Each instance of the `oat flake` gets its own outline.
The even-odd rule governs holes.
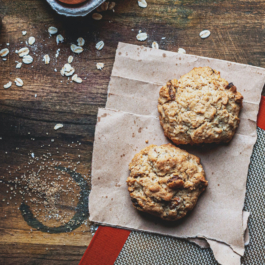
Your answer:
[[[60,42],[61,44],[64,40],[64,37],[60,34],[59,34],[56,36],[56,40],[57,46]]]
[[[54,126],[54,130],[59,130],[57,129],[63,128],[63,124],[57,124]]]
[[[70,55],[68,58],[68,62],[70,65],[73,61],[73,56]]]
[[[96,10],[98,12],[100,12],[107,11],[109,6],[109,2],[105,2],[99,6]]]
[[[71,65],[67,63],[67,64],[64,65],[64,66],[60,72],[62,74],[63,72],[65,76],[72,76],[74,74],[75,70]]]
[[[22,87],[23,86],[23,82],[20,78],[16,78],[15,80],[15,84],[19,87]]]
[[[155,40],[152,44],[152,48],[155,49],[159,49],[159,45]]]
[[[81,37],[80,36],[77,40],[78,46],[84,46],[85,42],[85,40]]]
[[[136,36],[137,40],[141,41],[145,41],[146,40],[148,36],[147,33],[143,33],[145,32],[141,33],[140,33]]]
[[[58,31],[59,30],[55,27],[52,26],[48,28],[49,35],[50,33],[52,35],[57,33]]]
[[[19,61],[16,66],[17,69],[20,69],[22,65],[21,61],[20,63]]]
[[[93,19],[96,20],[101,20],[103,16],[101,14],[97,13],[93,13],[92,16]]]
[[[102,50],[104,46],[104,42],[102,41],[101,41],[97,43],[95,47],[96,47],[97,50]]]
[[[0,56],[3,57],[7,56],[9,52],[9,49],[5,48],[1,50],[0,51]]]
[[[138,3],[139,7],[146,8],[147,6],[147,2],[144,0],[138,0]]]
[[[22,58],[23,63],[27,64],[31,64],[33,61],[33,57],[29,55],[27,55]]]
[[[98,70],[102,70],[104,67],[104,63],[97,63],[96,66]]]
[[[77,83],[82,83],[82,79],[81,78],[77,76],[77,74],[75,74],[74,76],[73,74],[72,80]]]
[[[44,54],[43,61],[46,63],[44,64],[49,64],[50,62],[50,58],[48,54],[46,54],[45,56]]]
[[[7,89],[11,87],[12,83],[10,80],[8,83],[3,86],[6,90]]]
[[[116,3],[115,2],[111,2],[109,5],[108,9],[111,10],[113,10],[116,5]]]
[[[201,31],[199,35],[200,35],[200,37],[204,39],[205,38],[209,37],[211,33],[209,30],[205,30]]]
[[[27,31],[22,31],[22,35],[25,36],[27,33]]]
[[[71,65],[67,63],[67,64],[64,65],[64,71],[68,72],[69,71],[73,68],[72,67]]]
[[[64,69],[63,67],[60,71],[60,73],[63,77],[64,75]]]
[[[25,48],[22,48],[19,50],[17,52],[19,56],[20,57],[24,57],[24,56],[29,54],[29,49],[27,47],[23,47]]]
[[[186,54],[186,50],[182,48],[179,48],[178,51],[179,54]]]
[[[72,44],[70,47],[72,51],[73,52],[79,54],[83,52],[83,48],[75,45],[76,44]]]
[[[29,37],[28,42],[29,45],[33,45],[35,42],[35,38],[33,37]]]

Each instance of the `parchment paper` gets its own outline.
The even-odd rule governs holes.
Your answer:
[[[250,213],[245,211],[243,211],[243,221],[244,239],[244,244],[246,247],[249,243],[249,230],[247,224],[248,226],[248,219],[250,215]],[[208,248],[211,246],[207,243],[207,239],[197,238],[189,238],[188,241],[193,243],[197,245],[201,248]],[[225,244],[215,241],[216,242],[220,245],[221,245],[227,246]],[[231,252],[233,252],[233,251],[230,247]],[[221,247],[223,246],[219,246]],[[233,254],[234,256],[234,253]]]
[[[155,50],[121,43],[117,50],[116,58],[109,87],[109,95],[106,107],[123,111],[116,111],[108,109],[100,109],[98,115],[98,123],[96,128],[92,168],[92,189],[89,200],[90,220],[100,223],[105,224],[178,237],[196,237],[223,242],[231,247],[238,255],[243,255],[244,249],[242,215],[248,166],[253,146],[256,140],[256,119],[261,91],[265,80],[264,69],[212,59],[205,58],[189,55],[180,55],[175,53],[159,50]],[[178,223],[168,223],[138,212],[132,206],[126,184],[126,180],[128,176],[128,165],[134,155],[147,145],[144,140],[149,140],[149,144],[164,144],[168,142],[164,135],[158,120],[157,106],[158,92],[161,86],[169,79],[178,78],[185,73],[189,72],[194,66],[207,66],[221,71],[221,76],[234,83],[244,97],[244,106],[241,115],[241,122],[237,133],[230,144],[215,146],[210,145],[203,148],[195,147],[185,148],[190,152],[197,155],[201,158],[209,185],[206,191],[200,198],[196,207],[188,216]]]
[[[224,265],[240,265],[241,263],[241,256],[236,253],[227,245],[214,240],[206,239],[206,240],[213,252],[215,258],[218,262],[219,264]],[[243,220],[244,240],[244,245],[248,244],[249,237],[247,225],[250,213],[248,212],[243,211]],[[196,243],[202,244],[202,242],[198,242]]]

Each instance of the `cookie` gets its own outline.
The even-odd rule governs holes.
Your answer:
[[[160,122],[167,137],[177,144],[192,144],[211,143],[230,142],[239,124],[240,120],[238,116],[242,107],[243,96],[237,90],[233,83],[229,83],[224,79],[220,77],[220,72],[214,70],[209,67],[199,67],[182,76],[179,80],[172,80],[162,87],[159,94],[158,107]]]
[[[127,180],[128,190],[130,194],[133,205],[136,209],[145,212],[158,216],[164,220],[175,221],[185,216],[187,212],[193,209],[197,202],[199,195],[204,191],[208,184],[205,178],[205,174],[199,158],[171,144],[166,144],[161,146],[151,145],[141,150],[140,153],[136,154],[129,165],[130,174]]]

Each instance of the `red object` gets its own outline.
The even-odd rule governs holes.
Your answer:
[[[258,115],[257,126],[262,129],[265,130],[265,96],[262,96],[260,104],[259,114]]]
[[[108,227],[104,227],[100,226],[92,239],[92,240],[80,262],[79,265],[113,265],[118,256],[130,233],[131,232],[127,230]],[[260,104],[260,108],[258,116],[257,125],[261,129],[265,130],[265,96],[262,96]]]
[[[88,0],[58,0],[61,2],[66,4],[73,5],[79,4],[84,2]]]
[[[131,231],[116,228],[99,226],[99,227],[95,234],[90,243],[79,264],[80,265],[113,265],[119,254],[129,235]]]

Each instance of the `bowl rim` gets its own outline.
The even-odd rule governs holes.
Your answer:
[[[46,0],[53,10],[55,10],[58,14],[70,17],[77,17],[81,16],[83,17],[89,14],[104,2],[106,1],[104,0],[90,0],[80,4],[76,6],[70,6],[69,4],[69,8],[67,5],[55,0]]]

